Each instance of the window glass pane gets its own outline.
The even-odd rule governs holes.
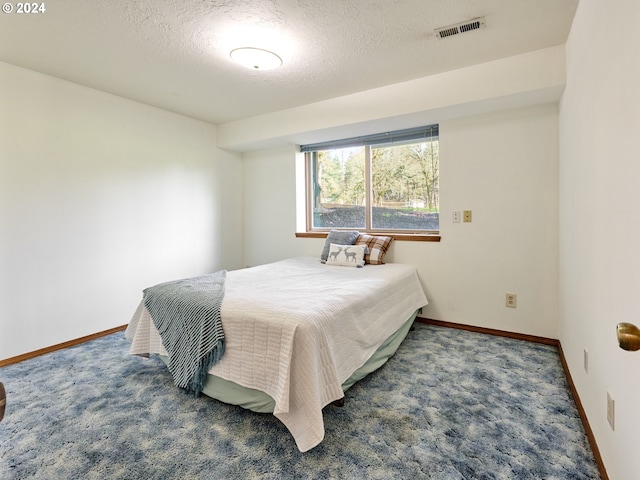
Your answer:
[[[341,149],[320,151],[312,153],[312,202],[313,206],[312,219],[312,228],[365,228],[365,151],[363,147]]]
[[[372,147],[372,192],[373,203],[372,228],[390,230],[439,230],[439,145],[436,139],[427,142],[385,147]]]

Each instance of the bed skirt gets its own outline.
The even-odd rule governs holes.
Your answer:
[[[210,397],[228,404],[237,405],[255,412],[264,413],[274,413],[275,403],[272,397],[262,391],[242,386],[234,382],[209,374],[205,381],[202,393]],[[385,364],[388,359],[394,355],[408,333],[417,315],[417,310],[400,328],[384,341],[382,345],[377,349],[364,365],[359,368],[341,385],[344,393],[358,381],[362,379]],[[168,356],[158,355],[164,363],[168,364]]]

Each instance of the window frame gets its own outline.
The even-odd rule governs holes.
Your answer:
[[[296,237],[320,238],[325,237],[332,230],[357,230],[365,234],[390,236],[398,240],[427,241],[440,241],[440,228],[436,230],[420,229],[413,230],[405,229],[381,229],[372,227],[372,202],[373,198],[372,183],[372,152],[374,148],[415,143],[439,138],[438,124],[430,126],[386,133],[303,146],[299,150],[304,153],[305,183],[305,206],[306,232],[297,232]],[[314,190],[313,185],[314,180],[313,161],[314,152],[362,146],[365,148],[365,228],[347,227],[313,227]],[[418,133],[428,131],[427,135]]]

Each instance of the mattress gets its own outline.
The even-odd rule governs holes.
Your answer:
[[[428,304],[414,266],[399,264],[367,265],[363,268],[326,265],[312,257],[297,257],[265,265],[228,272],[221,312],[226,345],[225,355],[208,373],[241,386],[265,393],[274,400],[273,414],[288,428],[301,452],[320,444],[325,435],[321,408],[344,396],[342,386],[415,311]],[[155,353],[167,355],[151,319],[141,301],[125,333],[132,342],[131,354]]]

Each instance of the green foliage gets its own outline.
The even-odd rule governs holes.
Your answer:
[[[364,158],[364,147],[335,150],[323,151],[317,153],[316,183],[321,187],[320,204],[364,205],[365,191]]]
[[[439,208],[439,145],[437,141],[397,146],[372,148],[372,184],[373,206],[379,207],[384,206],[395,208],[410,208],[437,212]],[[365,196],[365,147],[319,151],[316,158],[316,205],[347,205],[360,206],[364,204]]]
[[[426,208],[437,211],[439,203],[438,188],[439,173],[438,154],[438,142],[434,141],[424,143],[378,148],[373,149],[373,184],[374,206],[381,206],[388,202],[404,203],[406,205],[416,204],[421,200]]]

